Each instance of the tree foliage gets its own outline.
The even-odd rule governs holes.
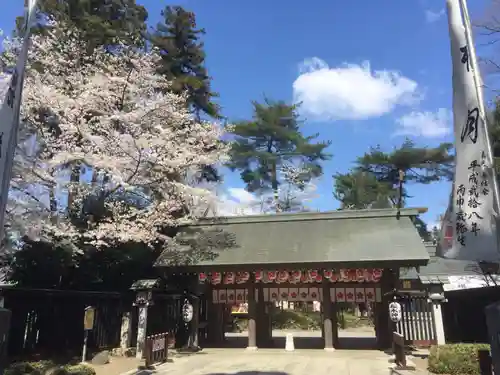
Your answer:
[[[253,119],[235,123],[230,130],[232,137],[229,166],[233,170],[238,170],[247,190],[262,195],[271,192],[278,196],[280,186],[284,183],[284,179],[280,178],[279,171],[290,165],[299,167],[301,173],[294,178],[293,184],[300,189],[308,182],[322,174],[321,162],[329,159],[331,155],[325,152],[331,142],[314,142],[318,135],[304,136],[299,128],[301,123],[297,111],[297,105],[289,105],[281,101],[275,102],[266,99],[264,103],[253,102],[254,112]]]
[[[144,41],[144,35],[146,31],[146,22],[148,14],[144,6],[136,4],[136,0],[38,0],[38,24],[35,31],[40,32],[44,31],[48,19],[78,30],[83,41],[89,50],[99,47],[114,45],[118,42],[128,45],[142,45]],[[24,22],[23,17],[19,17],[17,21],[18,31]]]
[[[450,179],[453,177],[454,157],[451,153],[452,147],[452,143],[443,143],[437,147],[432,148],[426,147],[417,147],[414,142],[410,140],[406,140],[402,145],[390,152],[383,152],[380,147],[371,148],[370,152],[366,153],[357,160],[357,164],[359,169],[372,173],[378,181],[387,183],[397,187],[399,180],[399,171],[403,171],[405,175],[405,182],[412,182],[426,184],[444,179]]]
[[[220,140],[221,132],[216,125],[195,120],[186,107],[186,98],[167,89],[172,85],[167,79],[155,73],[159,57],[154,51],[148,53],[124,46],[110,55],[103,46],[80,56],[82,33],[69,25],[61,25],[33,38],[30,61],[45,66],[44,72],[28,67],[23,107],[24,120],[35,129],[40,140],[40,161],[44,168],[38,168],[39,182],[47,190],[56,185],[58,190],[69,192],[72,200],[65,203],[60,194],[54,195],[58,209],[56,222],[46,217],[35,224],[39,237],[51,242],[71,244],[80,253],[89,246],[103,248],[139,243],[151,248],[170,246],[172,242],[168,230],[193,216],[193,207],[202,199],[211,199],[208,191],[187,185],[183,177],[187,172],[218,163],[225,154],[226,148]],[[66,166],[76,164],[87,170],[96,171],[92,179],[67,180],[63,183],[53,175],[66,170]],[[91,60],[93,64],[79,64],[82,58]],[[52,207],[46,206],[47,211],[53,216]],[[74,59],[74,53],[78,53],[81,59]]]
[[[334,188],[333,195],[341,204],[341,209],[347,209],[390,208],[397,201],[398,193],[396,189],[390,184],[378,181],[374,174],[367,172],[359,170],[352,170],[345,174],[337,174],[333,176],[334,180]]]
[[[408,183],[414,183],[427,184],[438,181],[442,179],[452,179],[454,171],[454,155],[450,152],[452,148],[452,143],[443,143],[438,146],[433,148],[425,147],[417,147],[412,140],[407,139],[400,147],[396,148],[391,152],[383,152],[380,147],[371,148],[369,152],[358,158],[357,163],[357,168],[362,171],[373,174],[378,181],[387,185],[393,188],[398,186],[398,206],[401,207],[404,196],[404,186]]]
[[[187,92],[187,102],[191,109],[199,116],[203,113],[213,118],[220,118],[220,109],[212,100],[219,95],[211,90],[211,78],[208,74],[205,64],[205,57],[204,46],[200,39],[205,33],[205,29],[197,28],[195,14],[179,6],[167,6],[162,13],[163,21],[157,24],[156,28],[150,33],[149,38],[152,45],[159,49],[161,57],[157,72],[167,78],[172,84],[170,89],[177,94]]]

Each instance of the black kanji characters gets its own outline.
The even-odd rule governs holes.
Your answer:
[[[468,50],[468,46],[466,45],[460,48],[460,52],[462,53],[461,63],[466,65],[466,69],[468,73],[470,70],[469,55]]]
[[[473,236],[477,236],[480,230],[479,226],[478,226],[477,222],[472,222],[471,225],[471,229],[470,231],[475,235]]]
[[[478,135],[478,127],[479,111],[477,107],[476,107],[471,110],[468,110],[468,113],[466,121],[462,129],[461,136],[461,142],[463,143],[468,136],[474,145],[477,141]]]

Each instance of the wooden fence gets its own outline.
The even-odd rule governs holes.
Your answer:
[[[161,334],[147,336],[146,341],[145,360],[145,364],[147,368],[148,368],[154,364],[166,362],[168,357],[168,333],[163,333]]]
[[[94,329],[89,333],[88,346],[90,351],[98,349],[119,347],[122,316],[124,312],[131,310],[133,294],[129,293],[107,293],[13,288],[2,291],[5,307],[12,312],[8,349],[9,356],[18,357],[36,354],[49,355],[55,353],[59,355],[77,353],[81,350],[83,339],[83,320],[85,307],[92,306],[96,308]]]
[[[430,346],[436,343],[435,325],[431,305],[428,301],[426,296],[403,296],[399,302],[400,302],[402,309],[402,319],[397,325],[397,331],[404,336],[406,345],[412,345],[422,347]]]
[[[446,342],[485,343],[489,343],[489,338],[484,310],[486,306],[500,300],[500,288],[497,286],[452,291],[446,292],[447,302],[442,305],[443,313],[443,318]]]

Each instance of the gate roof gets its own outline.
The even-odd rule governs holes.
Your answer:
[[[402,209],[398,219],[396,209],[378,209],[376,210],[345,210],[332,212],[242,216],[200,220],[195,224],[181,228],[178,236],[187,252],[192,244],[201,242],[203,247],[211,249],[211,259],[203,260],[187,268],[202,269],[230,269],[240,265],[240,270],[261,267],[289,268],[294,267],[315,267],[319,268],[334,267],[405,267],[426,265],[429,259],[428,252],[411,220],[425,209]],[[168,262],[169,251],[165,251],[157,260],[154,266],[165,266]]]

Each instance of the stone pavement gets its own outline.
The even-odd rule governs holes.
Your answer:
[[[260,349],[256,351],[248,351],[244,349],[205,349],[203,352],[185,357],[176,358],[171,362],[158,367],[154,373],[158,375],[286,375],[309,375],[324,374],[347,375],[387,375],[391,373],[389,360],[390,356],[379,351],[371,350],[338,350],[334,352],[326,352],[322,350],[297,350],[293,352],[286,352],[282,349]],[[148,374],[144,370],[141,375]]]

